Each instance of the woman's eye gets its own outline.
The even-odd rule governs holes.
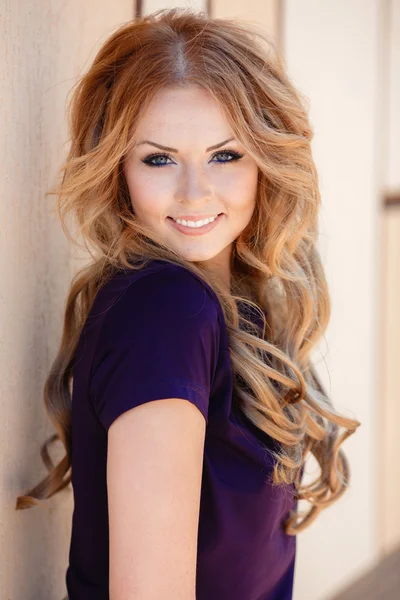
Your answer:
[[[168,164],[164,160],[170,160],[170,156],[169,158],[168,155],[156,153],[149,156],[142,160],[142,162],[151,167],[161,167]],[[224,164],[236,161],[243,157],[243,155],[235,151],[220,151],[214,154],[213,158],[220,156],[231,157],[227,160],[216,160],[216,162],[220,164]],[[152,162],[158,159],[162,160],[162,162]]]
[[[215,162],[222,163],[233,162],[242,158],[243,154],[234,151],[230,151],[226,150],[228,151],[222,151],[218,152],[213,155],[214,158],[219,155],[231,156],[230,160],[225,160],[221,161],[219,160]]]
[[[163,166],[168,163],[163,162],[161,163],[162,164],[158,163],[150,162],[152,161],[159,158],[166,159],[170,158],[166,155],[160,154],[153,154],[143,159],[144,163],[152,167],[159,167]]]

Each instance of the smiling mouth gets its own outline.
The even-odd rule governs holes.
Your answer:
[[[197,236],[205,234],[214,229],[218,224],[222,218],[226,214],[222,213],[219,213],[214,220],[203,225],[195,226],[191,226],[185,225],[181,223],[176,222],[172,217],[167,217],[167,220],[170,221],[172,226],[179,232],[184,235]]]

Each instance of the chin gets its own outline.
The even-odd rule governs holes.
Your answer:
[[[206,262],[213,259],[218,253],[202,252],[185,252],[179,251],[179,252],[185,260],[187,260],[191,262]]]

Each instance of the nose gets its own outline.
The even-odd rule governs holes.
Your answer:
[[[191,204],[196,203],[202,204],[210,199],[212,195],[211,188],[203,169],[192,166],[187,166],[181,176],[176,196],[176,199],[181,202],[187,202]]]

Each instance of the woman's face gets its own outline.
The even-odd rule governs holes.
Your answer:
[[[215,266],[229,282],[229,268],[233,242],[248,224],[254,211],[257,186],[258,167],[234,136],[219,106],[208,92],[196,86],[163,89],[157,94],[142,117],[136,135],[135,146],[125,161],[124,170],[134,211],[139,221],[162,238],[164,242],[189,261],[203,261]],[[190,221],[197,223],[203,218],[219,216],[213,224],[192,228]],[[179,226],[173,219],[183,219],[190,224]]]

